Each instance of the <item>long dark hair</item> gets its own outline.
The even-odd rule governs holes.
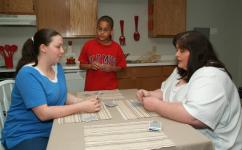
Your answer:
[[[22,50],[22,56],[18,62],[16,69],[16,73],[18,73],[18,72],[22,67],[23,66],[30,63],[34,63],[33,67],[34,66],[38,65],[38,61],[39,49],[41,44],[48,45],[52,41],[52,37],[58,35],[62,36],[59,33],[52,29],[41,29],[35,33],[34,38],[33,36],[31,40],[30,37],[24,44]]]
[[[210,41],[201,33],[197,31],[185,31],[187,32],[178,33],[173,39],[173,44],[175,47],[179,47],[181,49],[187,49],[190,53],[190,57],[188,63],[187,70],[177,67],[178,68],[178,72],[182,79],[183,79],[187,82],[188,82],[195,71],[204,66],[211,66],[221,68],[223,68],[228,75],[232,78],[230,73],[228,71],[225,66],[218,58]]]

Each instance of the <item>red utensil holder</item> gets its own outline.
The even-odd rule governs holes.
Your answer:
[[[14,68],[13,67],[13,57],[6,57],[4,58],[5,60],[5,64],[8,69]]]

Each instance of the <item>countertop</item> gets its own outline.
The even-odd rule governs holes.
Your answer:
[[[160,62],[152,63],[131,63],[127,64],[127,67],[132,67],[147,66],[157,66],[172,65],[176,65],[176,62],[174,61],[158,61]],[[72,70],[79,69],[79,65],[78,63],[74,65],[63,65],[64,70]],[[0,72],[15,72],[15,68],[11,69],[4,68],[0,68]]]
[[[4,68],[0,68],[0,72],[15,72],[15,68],[11,69]]]
[[[147,66],[157,66],[172,65],[176,65],[176,62],[174,61],[158,61],[160,62],[152,63],[129,63],[128,62],[127,67],[132,67]],[[75,64],[77,65],[63,65],[63,68],[66,69],[79,69],[79,64]]]

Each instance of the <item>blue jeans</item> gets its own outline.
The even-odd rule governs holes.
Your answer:
[[[5,150],[46,150],[49,138],[45,137],[47,138],[43,137],[35,137],[37,138],[29,139],[25,140],[21,142],[14,147],[10,149],[5,148],[7,149]]]

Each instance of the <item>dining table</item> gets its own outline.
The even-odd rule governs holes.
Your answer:
[[[189,125],[164,118],[153,112],[149,112],[143,108],[143,105],[137,100],[136,95],[137,89],[127,89],[121,90],[117,89],[113,90],[89,91],[76,93],[76,95],[82,99],[91,96],[97,96],[100,101],[102,108],[98,113],[79,113],[60,118],[54,119],[52,128],[47,147],[47,150],[136,150],[148,149],[171,150],[214,150],[214,146],[211,140],[210,140],[196,129]],[[154,123],[155,123],[155,128],[153,128]]]

